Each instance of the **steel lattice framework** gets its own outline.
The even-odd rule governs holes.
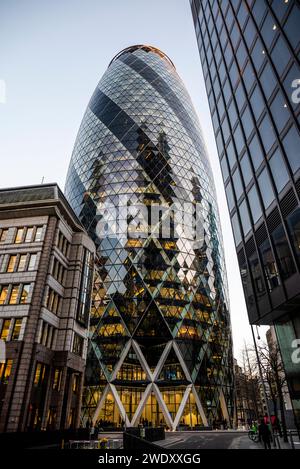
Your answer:
[[[68,173],[66,187],[67,198],[96,243],[98,256],[91,316],[90,338],[83,405],[83,423],[88,419],[100,420],[102,425],[136,425],[142,420],[156,425],[164,423],[173,430],[179,425],[204,425],[224,418],[229,422],[232,417],[232,348],[226,277],[213,180],[198,120],[189,96],[171,61],[161,51],[149,46],[134,46],[119,53],[112,61],[93,94],[80,127]],[[192,229],[165,237],[146,232],[144,224],[139,226],[145,236],[137,237],[118,230],[114,236],[100,237],[97,233],[97,226],[103,215],[101,209],[108,203],[123,207],[129,199],[131,208],[141,204],[148,208],[155,204],[167,207],[177,201],[200,205],[203,219],[203,233],[201,246],[195,241]]]

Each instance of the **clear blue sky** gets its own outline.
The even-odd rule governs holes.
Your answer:
[[[0,80],[6,80],[6,104],[0,104],[0,121],[1,187],[15,186],[40,183],[44,176],[46,182],[58,182],[63,190],[68,165],[77,132],[87,104],[96,85],[114,55],[127,46],[141,43],[150,44],[163,50],[173,61],[191,96],[200,119],[215,178],[224,239],[230,294],[235,356],[238,357],[244,341],[251,343],[250,331],[238,269],[228,213],[212,128],[210,116],[189,4],[189,0],[21,0],[0,0]]]

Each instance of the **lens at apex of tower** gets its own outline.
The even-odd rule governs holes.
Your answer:
[[[116,60],[122,55],[129,52],[132,53],[138,50],[142,50],[146,52],[150,52],[158,54],[159,56],[165,60],[175,69],[175,66],[171,59],[163,52],[159,49],[153,46],[142,44],[144,45],[136,45],[130,46],[124,49],[117,54],[116,55],[112,60],[109,65]]]
[[[115,56],[100,81],[90,101],[80,126],[67,176],[66,197],[97,245],[97,257],[90,326],[90,344],[87,361],[82,417],[83,425],[88,420],[98,421],[102,427],[145,424],[164,425],[169,428],[205,426],[217,421],[230,423],[233,416],[233,400],[232,347],[226,276],[214,184],[198,120],[190,98],[170,59],[153,46],[131,46]]]

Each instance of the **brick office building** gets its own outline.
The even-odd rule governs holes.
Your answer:
[[[0,190],[0,333],[2,356],[0,366],[0,432],[7,432],[33,430],[73,428],[79,425],[82,389],[84,375],[93,269],[94,246],[57,185],[49,184]]]

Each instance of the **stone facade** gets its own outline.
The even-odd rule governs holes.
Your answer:
[[[0,432],[10,432],[32,430],[74,428],[79,427],[81,400],[87,345],[90,299],[93,271],[94,246],[56,184],[4,190],[0,190],[0,334],[2,355],[0,365]]]

